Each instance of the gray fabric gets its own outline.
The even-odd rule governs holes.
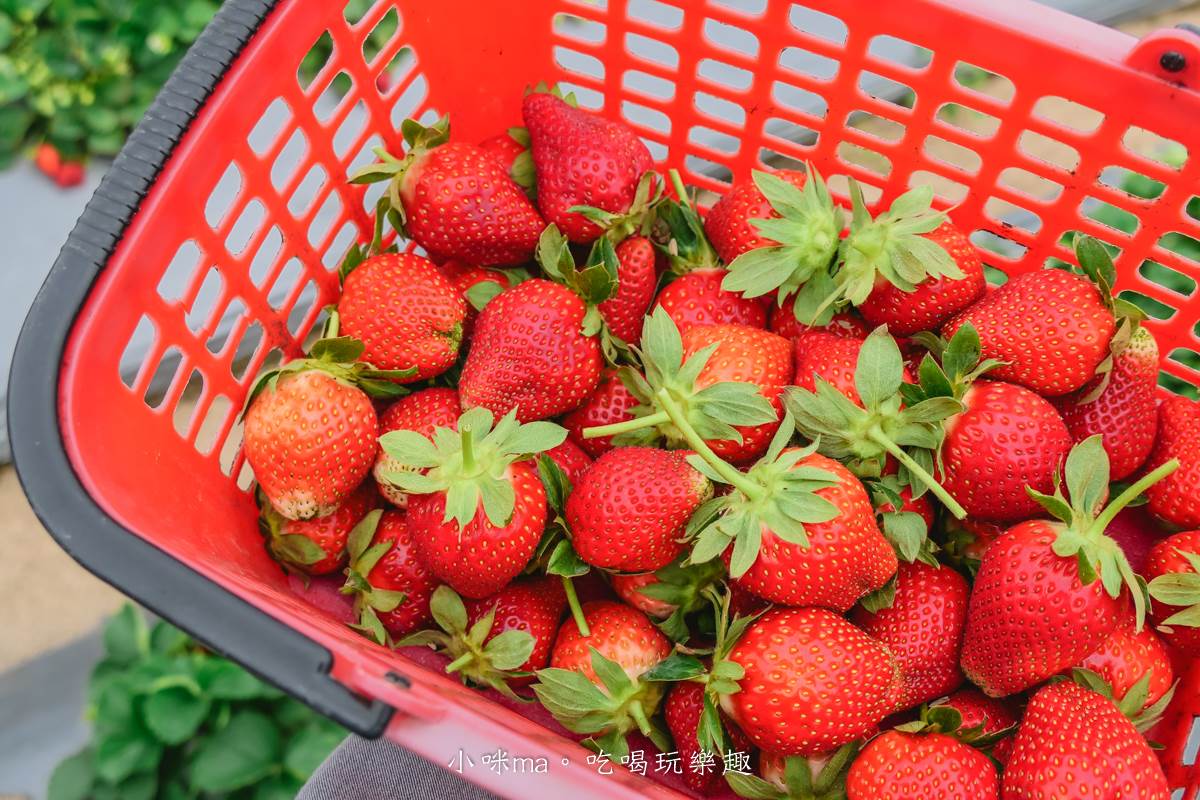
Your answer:
[[[384,740],[369,741],[356,736],[349,736],[318,769],[298,795],[297,800],[499,800],[495,796],[458,777],[440,766]]]

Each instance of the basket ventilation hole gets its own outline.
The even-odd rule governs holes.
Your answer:
[[[290,310],[287,320],[287,328],[294,337],[299,337],[302,330],[307,330],[306,320],[315,315],[318,310],[319,290],[315,281],[309,280],[304,286],[300,294]]]
[[[1015,94],[1015,86],[1010,79],[994,72],[967,62],[959,61],[955,65],[952,75],[952,79],[955,84],[971,93],[999,102],[1006,106],[1010,104]]]
[[[257,155],[262,156],[272,149],[287,124],[291,121],[292,115],[291,108],[283,98],[276,98],[267,107],[248,135],[247,140],[251,148]]]
[[[299,170],[308,153],[308,143],[307,138],[301,130],[297,129],[292,133],[284,147],[276,158],[271,168],[270,176],[273,186],[282,193],[286,185]]]
[[[792,28],[798,32],[830,42],[837,45],[844,45],[847,40],[848,30],[846,25],[841,19],[801,4],[793,4],[789,12],[788,21]]]
[[[935,114],[935,119],[939,122],[983,139],[990,139],[998,132],[1000,125],[1000,119],[967,106],[952,101],[941,105]]]
[[[219,355],[229,341],[234,330],[247,314],[248,310],[242,299],[234,297],[222,313],[215,327],[206,344],[207,349],[215,355]]]
[[[157,337],[157,327],[151,318],[144,313],[140,318],[124,348],[118,363],[118,368],[121,379],[125,386],[132,389],[136,383],[139,375],[145,365],[147,355],[152,348]]]
[[[232,356],[230,364],[230,371],[234,378],[240,382],[247,376],[247,368],[255,357],[264,338],[264,329],[261,321],[255,320],[248,325]]]
[[[224,287],[224,280],[216,266],[210,267],[198,289],[185,318],[186,325],[193,333],[197,333],[205,327],[222,295]]]
[[[298,284],[303,274],[303,270],[300,260],[295,257],[291,257],[286,262],[268,293],[268,301],[273,308],[280,311],[288,307],[293,291]]]
[[[359,142],[362,133],[368,123],[368,114],[366,105],[364,101],[358,100],[335,131],[332,142],[333,150],[340,160]]]
[[[328,172],[319,164],[314,164],[305,175],[290,197],[288,203],[288,210],[293,216],[298,218],[303,217],[312,206],[322,189],[328,182]]]
[[[605,42],[607,29],[606,24],[571,13],[560,13],[554,15],[552,19],[552,31],[562,38],[569,39],[582,44],[599,45]]]
[[[428,96],[428,82],[423,74],[419,74],[411,80],[407,87],[399,94],[392,108],[390,118],[392,125],[398,129],[400,124],[406,119],[418,115],[418,111],[425,102]]]
[[[1030,210],[1020,207],[1000,198],[990,196],[983,206],[984,215],[1008,232],[1018,233],[1022,232],[1030,236],[1034,236],[1040,232],[1044,224],[1042,218]]]
[[[200,423],[194,443],[195,448],[201,455],[207,455],[211,453],[218,442],[222,431],[227,422],[233,407],[232,401],[226,395],[219,395],[214,398]]]
[[[230,230],[225,241],[225,248],[231,255],[238,256],[246,251],[254,237],[260,230],[266,218],[267,214],[264,204],[258,199],[252,199],[246,206]]]
[[[629,18],[666,31],[678,30],[683,25],[684,15],[683,8],[656,0],[628,0],[627,14]]]
[[[231,162],[212,190],[205,204],[204,215],[209,226],[215,230],[220,224],[233,206],[244,185],[242,172],[236,162]]]
[[[898,122],[876,114],[860,110],[854,110],[847,115],[845,127],[857,130],[881,142],[888,143],[898,142],[903,136],[906,127]],[[927,153],[929,140],[927,138]]]
[[[900,38],[882,33],[871,38],[868,47],[868,54],[873,58],[891,65],[897,65],[907,70],[924,70],[931,64],[933,55],[931,50]]]
[[[162,356],[149,381],[143,397],[144,404],[152,408],[158,408],[162,404],[182,361],[182,351],[177,347],[171,345]]]
[[[249,266],[249,276],[254,285],[260,288],[264,285],[270,274],[272,274],[282,252],[283,246],[283,236],[278,226],[272,226],[265,234]]]
[[[358,228],[351,222],[347,221],[343,224],[322,256],[322,263],[328,271],[332,271],[338,268],[342,261],[348,248],[357,240]]]
[[[157,292],[162,299],[169,303],[176,301],[183,296],[195,273],[200,264],[202,253],[195,241],[189,239],[182,243],[168,264],[157,286]]]
[[[1080,103],[1057,96],[1049,95],[1039,99],[1033,107],[1034,116],[1060,127],[1080,133],[1092,133],[1098,129],[1104,118],[1102,113]]]
[[[625,49],[627,53],[637,60],[664,67],[674,71],[678,69],[680,62],[678,50],[672,45],[637,33],[625,33]]]
[[[182,437],[186,437],[190,429],[190,425],[198,404],[203,396],[205,381],[199,370],[193,368],[173,412],[173,421],[176,432]]]
[[[297,82],[302,90],[308,90],[315,80],[332,60],[335,50],[331,34],[326,30],[319,37],[302,60],[297,71]]]
[[[341,201],[336,193],[330,192],[313,218],[308,229],[308,240],[315,250],[319,251],[336,220],[341,216],[343,206]]]
[[[735,56],[743,58],[758,58],[760,51],[760,45],[758,37],[746,29],[718,20],[706,18],[703,23],[702,32],[705,39],[716,48],[727,51]]]
[[[401,26],[399,13],[393,6],[376,24],[365,38],[362,47],[363,60],[369,65],[373,63],[383,51],[387,50],[394,41],[400,31]]]

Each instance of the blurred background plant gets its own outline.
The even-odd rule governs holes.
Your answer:
[[[87,714],[93,725],[93,739],[84,749],[61,762],[51,778],[46,800],[187,800],[191,798],[228,798],[240,800],[289,800],[344,737],[346,731],[227,660],[213,654],[179,630],[161,620],[149,626],[143,613],[128,604],[105,625],[103,658],[91,673]]]

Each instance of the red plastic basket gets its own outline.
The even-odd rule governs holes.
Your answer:
[[[11,428],[21,479],[48,528],[86,567],[284,688],[364,734],[386,736],[439,762],[489,751],[548,758],[549,773],[537,777],[476,767],[464,776],[511,796],[675,797],[677,792],[628,774],[600,776],[577,745],[439,674],[369,643],[299,596],[266,554],[257,531],[236,418],[253,375],[273,360],[295,356],[336,290],[335,267],[349,242],[369,236],[372,197],[343,179],[379,143],[399,149],[398,121],[452,110],[455,136],[474,141],[516,124],[521,90],[540,79],[575,88],[583,105],[632,122],[664,165],[680,168],[686,181],[719,191],[729,173],[809,159],[839,187],[853,174],[874,198],[890,199],[914,183],[931,182],[993,267],[995,280],[1068,256],[1063,234],[1083,230],[1119,247],[1120,288],[1137,295],[1163,348],[1164,381],[1177,390],[1200,382],[1197,348],[1200,200],[1190,206],[1200,180],[1200,36],[1164,30],[1141,41],[1023,0],[809,0],[807,5],[761,0],[524,0],[520,2],[377,2],[360,16],[320,0],[231,0],[197,43],[118,159],[61,254],[23,330],[13,371]],[[1200,785],[1187,743],[1200,709],[1200,670],[1192,668],[1162,729],[1170,778],[1190,798]],[[1128,194],[1129,175],[1151,190]]]

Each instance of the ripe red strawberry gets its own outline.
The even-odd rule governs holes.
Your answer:
[[[581,606],[590,634],[584,637],[573,618],[568,618],[561,626],[552,651],[550,668],[539,671],[534,691],[540,702],[570,731],[591,736],[598,747],[618,761],[629,752],[625,736],[637,728],[664,751],[670,748],[666,735],[650,721],[662,697],[663,683],[639,680],[641,675],[667,657],[671,651],[670,642],[644,614],[624,604],[607,601],[592,601]]]
[[[376,510],[369,513],[352,531],[347,543],[349,558],[346,583],[341,592],[354,596],[356,627],[381,644],[386,644],[389,635],[397,637],[411,633],[426,624],[431,618],[430,601],[438,582],[416,556],[411,530],[401,512]]]
[[[753,175],[746,175],[732,184],[727,192],[712,206],[704,220],[705,232],[721,260],[727,264],[731,263],[740,255],[751,250],[776,244],[771,240],[763,236],[750,220],[757,219],[776,219],[780,217],[758,186]],[[807,181],[807,173],[796,170],[780,170],[770,174],[801,190]]]
[[[733,647],[728,658],[745,669],[738,692],[721,696],[722,707],[753,743],[761,749],[786,755],[809,755],[827,752],[868,734],[894,708],[898,666],[887,648],[836,614],[817,608],[776,608],[754,621]]]
[[[1186,531],[1167,537],[1153,547],[1147,560],[1144,577],[1150,582],[1151,618],[1156,628],[1168,644],[1194,658],[1200,658],[1200,573],[1200,531]]]
[[[685,526],[695,510],[713,494],[709,480],[688,464],[682,452],[641,447],[621,447],[603,454],[576,485],[566,504],[566,517],[576,552],[583,561],[597,567],[628,572],[654,571],[671,563],[684,549]]]
[[[859,311],[871,326],[886,324],[894,336],[909,336],[918,332],[935,330],[949,318],[978,300],[984,293],[986,281],[979,253],[962,231],[947,219],[934,229],[919,236],[947,253],[961,277],[932,274],[915,283],[915,288],[908,292],[882,275],[878,276],[866,299],[857,306]]]
[[[506,291],[491,301],[478,316],[472,344],[462,371],[458,392],[465,408],[483,407],[500,416],[515,409],[520,422],[549,418],[576,408],[594,391],[599,381],[602,361],[598,339],[582,332],[587,307],[581,298],[563,285],[535,278]]]
[[[1108,354],[1116,323],[1108,298],[1088,278],[1061,270],[1047,269],[1030,272],[1013,278],[949,320],[942,329],[943,336],[950,337],[965,323],[970,322],[979,333],[984,358],[1006,362],[992,371],[993,378],[1022,385],[1044,396],[1063,395],[1077,390],[1091,380]]]
[[[1135,685],[1144,680],[1148,681],[1146,697],[1140,708],[1133,709],[1136,714],[1153,705],[1169,691],[1174,681],[1174,673],[1168,652],[1162,640],[1148,626],[1136,631],[1132,615],[1127,615],[1097,650],[1079,662],[1077,666],[1095,673],[1111,686],[1113,697],[1119,704]]]
[[[613,335],[627,343],[635,343],[640,341],[644,317],[654,297],[658,278],[655,263],[655,251],[652,241],[644,236],[631,236],[621,241],[616,247],[616,255],[619,263],[617,289],[613,295],[598,305],[598,309]]]
[[[499,270],[468,265],[456,260],[450,260],[439,265],[440,270],[464,299],[467,313],[462,322],[462,341],[466,343],[470,340],[478,313],[475,303],[483,303],[510,286],[509,275]]]
[[[572,485],[577,485],[584,472],[593,464],[592,460],[585,451],[569,438],[555,447],[546,451],[546,455],[550,457],[566,475]]]
[[[67,188],[78,185],[83,181],[85,175],[83,162],[79,160],[64,159],[59,150],[49,143],[44,142],[37,147],[34,156],[34,163],[36,167],[60,187]]]
[[[904,691],[897,710],[907,709],[948,694],[962,684],[963,678],[959,663],[969,592],[966,580],[958,573],[948,567],[936,567],[920,562],[900,563],[896,578],[895,596],[891,606],[871,612],[861,608],[855,610],[850,619],[865,632],[889,647],[899,665]]]
[[[703,749],[697,734],[704,709],[705,684],[695,681],[681,681],[673,684],[664,703],[664,717],[673,742],[684,766],[684,782],[693,791],[702,795],[713,794],[724,785],[719,768],[707,773],[689,768],[697,754]],[[729,737],[730,751],[735,752],[750,752],[751,744],[744,734],[727,719],[722,719],[723,727]]]
[[[810,332],[824,332],[845,338],[864,340],[871,330],[861,317],[848,309],[835,314],[828,324],[816,327],[805,325],[797,320],[790,304],[785,302],[783,306],[772,306],[768,330],[794,341]]]
[[[1076,393],[1055,399],[1055,403],[1075,443],[1095,434],[1101,434],[1111,462],[1113,480],[1124,480],[1146,461],[1155,441],[1157,404],[1158,348],[1153,336],[1146,328],[1138,327],[1126,347],[1115,357],[1108,384],[1097,397],[1093,397],[1098,378]]]
[[[1020,719],[1003,700],[989,697],[973,687],[967,686],[955,692],[934,706],[945,706],[955,709],[961,716],[961,729],[967,730],[978,729],[980,736],[990,736],[1015,726]],[[991,755],[1003,766],[1011,755],[1012,737],[1008,736],[996,741],[992,748]]]
[[[999,796],[999,779],[995,766],[982,752],[950,735],[939,733],[910,733],[893,730],[871,740],[862,750],[850,767],[846,781],[846,800],[997,800]]]
[[[584,449],[593,459],[613,448],[612,435],[586,439],[583,433],[584,429],[619,423],[634,419],[630,409],[639,402],[627,389],[616,371],[608,371],[602,378],[595,391],[576,409],[563,417],[563,424],[570,433],[571,440]]]
[[[527,660],[516,668],[521,671],[535,671],[548,665],[553,644],[566,607],[566,597],[560,580],[549,576],[543,578],[514,582],[492,597],[467,602],[468,624],[473,625],[494,610],[494,621],[485,643],[510,630],[525,631],[534,638],[534,647]],[[521,685],[532,683],[531,676],[511,681],[510,684]]]
[[[344,276],[343,291],[338,307],[342,332],[364,343],[363,359],[382,369],[413,370],[402,382],[410,383],[438,376],[457,361],[467,306],[461,295],[431,261],[411,253],[385,253],[368,258]]]
[[[1200,527],[1200,403],[1178,396],[1171,396],[1159,405],[1157,433],[1153,449],[1144,466],[1145,471],[1152,470],[1171,459],[1178,459],[1180,468],[1148,491],[1148,507],[1155,515],[1173,525],[1182,528]]]
[[[600,236],[601,228],[581,214],[568,210],[575,206],[589,206],[616,214],[625,213],[633,203],[639,180],[653,168],[653,160],[646,146],[628,126],[575,107],[550,93],[532,92],[523,99],[522,114],[531,139],[532,156],[537,176],[537,203],[547,221],[558,225],[572,242],[588,243]]]
[[[376,149],[381,161],[357,172],[351,181],[361,184],[388,180],[392,185],[377,213],[398,212],[402,233],[423,248],[435,262],[456,259],[482,266],[518,265],[530,260],[545,221],[499,159],[491,152],[471,144],[449,141],[449,121],[445,116],[429,128],[411,119],[400,125],[409,151],[401,159]]]
[[[614,591],[622,601],[656,620],[661,620],[670,616],[677,609],[674,604],[650,596],[640,591],[643,587],[659,584],[659,579],[653,571],[644,573],[627,575],[618,573],[611,575],[610,581]]]
[[[381,436],[395,430],[407,430],[414,431],[425,437],[432,437],[435,430],[440,427],[454,429],[462,412],[457,392],[453,388],[441,387],[432,387],[420,390],[401,398],[388,407],[379,418],[379,432]],[[404,465],[380,449],[372,473],[381,494],[394,505],[402,509],[407,508],[409,495],[392,484],[385,478],[388,474],[405,469]]]
[[[1041,508],[1026,492],[1026,486],[1044,494],[1052,490],[1054,477],[1071,447],[1070,435],[1060,415],[1048,401],[1017,385],[992,381],[979,381],[969,388],[961,398],[966,410],[946,421],[942,457],[941,483],[973,518],[996,521],[1015,521],[1035,516]]]
[[[725,324],[738,324],[758,328],[766,328],[768,303],[762,298],[746,298],[734,292],[723,289],[721,285],[727,273],[724,269],[699,269],[676,278],[665,286],[657,296],[656,305],[665,309],[682,333],[695,326]]]
[[[307,361],[295,361],[280,371],[259,378],[244,416],[244,452],[262,491],[278,512],[288,519],[302,520],[331,514],[365,478],[377,454],[378,421],[370,397],[363,391],[321,369],[306,369]]]
[[[1118,546],[1103,533],[1114,515],[1166,471],[1147,476],[1104,507],[1108,486],[1107,457],[1097,436],[1075,446],[1066,462],[1065,477],[1071,501],[1058,489],[1053,497],[1035,493],[1039,501],[1059,521],[1035,520],[1018,524],[994,542],[984,554],[970,599],[961,663],[965,676],[991,696],[1003,696],[1024,690],[1079,662],[1100,647],[1128,612],[1126,603],[1131,595],[1140,626],[1145,606],[1136,577]]]
[[[289,520],[277,512],[270,504],[260,497],[260,529],[266,538],[267,547],[273,558],[288,568],[313,576],[329,574],[341,568],[346,561],[346,543],[351,531],[374,506],[378,500],[372,482],[366,481],[332,513],[322,517],[301,521]]]
[[[449,428],[439,428],[431,439],[414,431],[392,431],[379,440],[387,453],[411,469],[389,473],[388,480],[409,494],[408,521],[418,555],[428,569],[466,598],[482,598],[494,594],[520,574],[535,551],[547,521],[547,500],[545,490],[529,457],[562,443],[567,432],[548,422],[519,425],[511,413],[493,424],[492,414],[484,409],[471,409],[458,418],[457,437]]]
[[[896,573],[898,562],[894,551],[880,532],[870,500],[860,481],[838,462],[817,453],[811,453],[798,460],[792,469],[807,473],[817,469],[831,479],[812,493],[836,510],[823,521],[805,523],[806,543],[798,542],[767,525],[762,528],[760,546],[753,564],[744,570],[733,563],[734,551],[725,553],[732,573],[742,587],[767,600],[792,606],[818,606],[844,612],[866,594],[882,587]]]
[[[1103,798],[1107,800],[1169,800],[1170,790],[1153,750],[1111,700],[1071,682],[1059,682],[1040,689],[1030,701],[1014,741],[1013,750],[1004,774],[1001,796],[1002,800],[1051,800],[1059,798]]]
[[[509,174],[513,176],[514,164],[521,154],[527,152],[528,142],[522,143],[514,134],[528,140],[528,133],[519,129],[510,129],[509,131],[491,136],[479,142],[480,148],[493,154],[500,162]]]

